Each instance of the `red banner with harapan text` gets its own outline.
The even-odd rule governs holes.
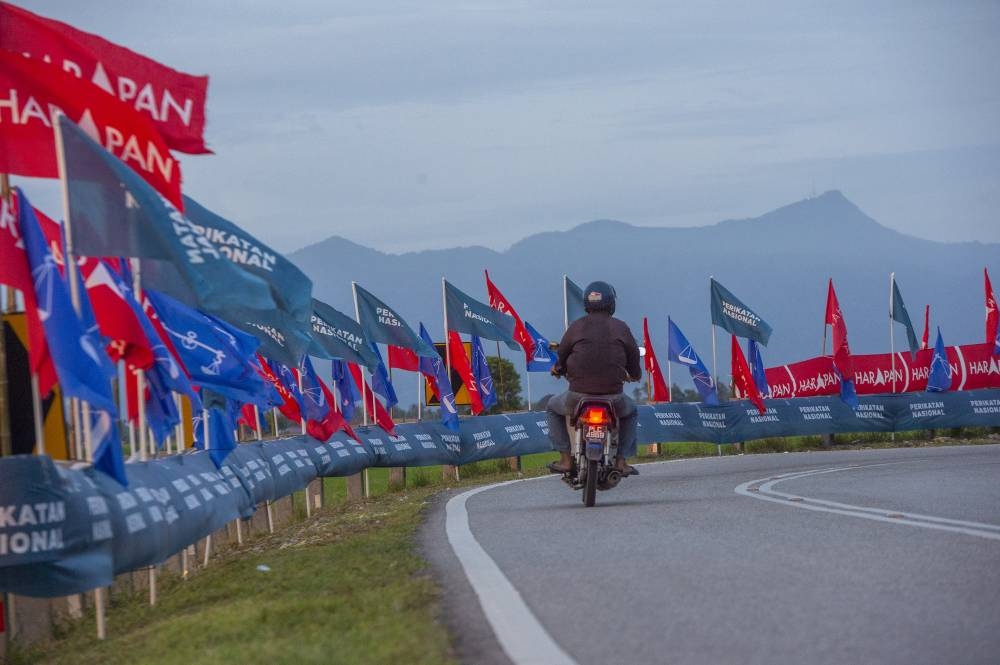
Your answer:
[[[182,209],[180,165],[150,121],[110,95],[87,83],[43,63],[0,50],[0,172],[33,177],[56,178],[58,173],[52,115],[59,109],[106,149],[138,173],[177,208]]]
[[[43,17],[6,3],[0,3],[0,48],[29,57],[110,93],[149,119],[172,149],[191,154],[209,153],[203,138],[208,77],[191,75],[173,69],[140,54],[64,23]]]
[[[933,349],[920,350],[912,360],[908,351],[895,353],[895,362],[892,354],[852,355],[855,385],[858,394],[894,393],[893,379],[895,375],[895,392],[925,391]],[[819,357],[766,369],[771,398],[807,397],[838,394],[839,383],[834,372],[831,357]],[[970,390],[1000,387],[1000,356],[993,356],[993,344],[976,344],[945,348],[952,371],[951,390]]]

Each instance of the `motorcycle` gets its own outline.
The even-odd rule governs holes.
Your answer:
[[[590,507],[595,506],[597,490],[605,491],[612,489],[618,485],[624,475],[616,468],[615,461],[618,450],[618,421],[612,400],[598,397],[586,397],[579,402],[572,416],[567,416],[567,427],[571,440],[572,468],[562,476],[562,480],[575,490],[583,489],[582,499],[585,506]]]

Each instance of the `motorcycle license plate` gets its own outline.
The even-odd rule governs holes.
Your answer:
[[[607,431],[605,426],[601,425],[588,425],[585,434],[585,438],[589,440],[592,439],[603,439],[606,435]]]

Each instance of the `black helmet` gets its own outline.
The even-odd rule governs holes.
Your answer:
[[[614,287],[606,282],[600,281],[596,281],[589,284],[584,291],[584,307],[586,312],[606,312],[613,315],[615,311],[616,299],[616,293]]]

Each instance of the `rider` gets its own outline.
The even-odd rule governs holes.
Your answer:
[[[599,396],[612,398],[619,424],[619,444],[616,466],[624,475],[638,474],[637,470],[625,463],[626,457],[635,455],[637,414],[634,402],[623,393],[623,382],[641,379],[640,356],[637,344],[628,326],[621,320],[614,318],[616,295],[614,288],[606,282],[597,281],[588,285],[584,292],[584,305],[587,315],[570,324],[558,346],[558,359],[551,371],[554,376],[568,376],[569,390],[550,399],[547,408],[549,436],[560,455],[559,461],[548,465],[550,470],[557,473],[569,472],[572,467],[571,445],[566,425],[566,416],[573,414],[580,401],[587,396]]]

